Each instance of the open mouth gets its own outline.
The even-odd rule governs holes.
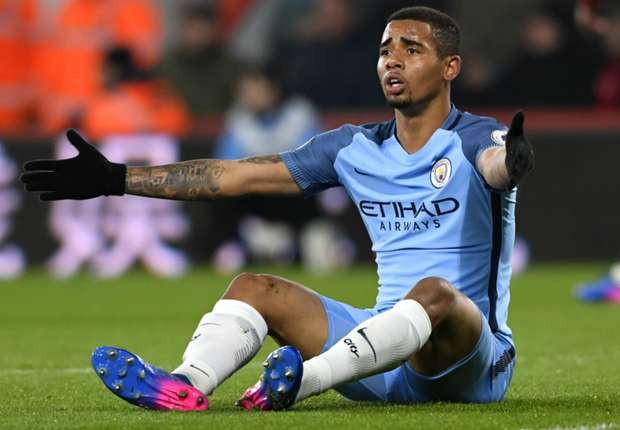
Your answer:
[[[396,77],[390,77],[386,79],[385,80],[385,86],[388,93],[392,95],[397,95],[403,92],[405,86],[404,82],[400,79]]]

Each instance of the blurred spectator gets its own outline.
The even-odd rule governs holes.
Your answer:
[[[456,18],[462,31],[461,51],[464,58],[464,72],[475,57],[491,66],[505,64],[513,60],[515,51],[521,43],[520,35],[523,29],[523,23],[532,12],[540,9],[543,4],[550,0],[521,0],[517,2],[513,0],[477,0],[473,2],[468,2],[449,0],[445,6],[445,10]]]
[[[92,140],[114,134],[149,133],[163,133],[176,136],[182,135],[188,130],[189,116],[186,106],[168,83],[138,65],[129,49],[120,47],[110,50],[106,55],[104,66],[102,70],[104,89],[89,102],[83,118],[83,128]]]
[[[597,34],[601,34],[607,30],[609,25],[607,20],[602,15],[601,6],[602,0],[577,0],[575,7],[575,20],[578,26],[584,30],[593,32]],[[611,3],[609,0],[607,3]]]
[[[531,14],[526,20],[523,27],[521,44],[513,62],[499,77],[487,95],[492,103],[511,105],[554,105],[582,105],[591,104],[593,97],[591,85],[585,84],[592,81],[596,68],[597,50],[574,30],[572,5],[561,3],[553,4]]]
[[[277,64],[263,67],[249,67],[243,73],[238,83],[236,102],[226,116],[225,126],[217,144],[215,154],[216,158],[233,159],[277,153],[297,147],[319,132],[319,123],[315,110],[307,100],[286,93],[281,84],[282,67]],[[214,234],[218,236],[222,244],[215,253],[214,262],[217,268],[223,271],[236,271],[244,264],[248,256],[255,260],[273,262],[291,262],[299,254],[298,237],[304,237],[305,226],[320,214],[319,209],[315,200],[298,201],[283,197],[273,198],[260,197],[226,202],[218,205],[217,230]],[[324,256],[327,246],[335,247],[338,243],[336,229],[331,225],[325,228],[315,228],[317,235],[326,230],[331,241],[320,242]],[[302,254],[306,246],[300,245]],[[332,262],[339,262],[335,257]],[[311,251],[317,252],[314,246]]]
[[[37,42],[36,67],[35,65],[38,99],[38,114],[44,134],[55,134],[76,123],[82,115],[87,101],[101,89],[102,83],[100,78],[104,52],[112,46],[121,44],[130,47],[136,54],[137,62],[142,66],[151,66],[157,62],[159,57],[161,28],[159,10],[152,0],[60,0],[45,18]]]
[[[313,108],[306,100],[296,97],[288,97],[281,85],[278,66],[246,67],[237,84],[236,101],[226,116],[225,126],[215,148],[215,158],[233,159],[270,154],[297,147],[319,131],[318,119]],[[289,262],[295,258],[294,229],[290,224],[295,223],[297,228],[316,213],[315,201],[291,202],[289,198],[248,198],[227,202],[217,206],[221,211],[216,214],[219,240],[223,244],[215,251],[214,264],[220,271],[236,271],[245,263],[249,252],[257,260],[268,261]]]
[[[246,62],[265,63],[276,56],[281,45],[280,41],[289,41],[295,34],[300,24],[312,9],[316,0],[262,0],[254,4],[232,34],[230,40],[231,50],[234,56]]]
[[[595,87],[596,103],[600,106],[610,107],[615,106],[620,106],[620,5],[615,4],[615,8],[608,10],[601,22],[600,18],[598,30],[603,40],[606,56],[606,60],[599,72],[595,82]]]
[[[475,53],[472,53],[463,60],[463,66],[460,75],[455,82],[453,86],[453,100],[461,106],[469,107],[478,106],[486,106],[492,104],[500,105],[505,103],[498,99],[494,92],[493,84],[496,77],[496,65],[484,57]]]
[[[620,6],[615,2],[610,1],[606,2],[595,0],[584,0],[578,2],[576,6],[575,17],[578,24],[584,29],[602,37],[608,61],[603,65],[595,82],[596,100],[598,105],[607,107],[620,106]],[[615,303],[620,303],[620,262],[614,262],[607,274],[595,281],[578,285],[574,293],[579,300],[590,303],[606,302]]]
[[[236,101],[227,114],[224,129],[217,143],[215,154],[216,158],[232,159],[276,153],[297,147],[312,137],[320,131],[319,119],[312,105],[304,98],[287,95],[280,82],[282,73],[279,66],[272,65],[264,67],[249,67],[244,70],[237,84]]]
[[[201,115],[222,113],[230,104],[239,70],[238,64],[223,50],[221,36],[218,30],[215,9],[210,3],[188,3],[183,7],[178,39],[171,51],[165,54],[161,67],[161,74],[172,83],[186,102],[194,115]]]
[[[359,108],[385,105],[376,74],[376,64],[380,34],[370,34],[365,27],[367,9],[363,7],[366,3],[352,0],[316,0],[310,12],[289,41],[281,41],[282,46],[276,50],[276,58],[286,62],[289,69],[287,82],[290,89],[308,97],[321,108],[333,108],[345,106],[352,106]]]
[[[32,88],[32,60],[35,25],[38,14],[37,0],[2,0],[0,4],[0,132],[3,136],[20,134],[27,129],[33,95]]]

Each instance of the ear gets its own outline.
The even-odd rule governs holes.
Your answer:
[[[462,61],[460,56],[456,55],[447,56],[444,62],[444,67],[443,78],[447,81],[451,81],[455,79],[459,75],[461,68],[461,63]]]

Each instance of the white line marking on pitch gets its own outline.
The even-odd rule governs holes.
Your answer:
[[[7,375],[23,375],[51,373],[54,374],[87,374],[93,372],[92,368],[35,368],[27,369],[11,368],[1,369],[0,367],[0,376]],[[245,366],[247,367],[262,367],[262,363],[254,361]]]
[[[25,375],[39,373],[37,374],[46,373],[54,373],[81,374],[93,372],[91,368],[39,368],[37,369],[0,369],[0,375]]]
[[[616,429],[617,425],[614,423],[600,423],[602,424],[584,425],[569,427],[565,427],[557,426],[544,429],[546,430],[603,430]],[[528,430],[526,429],[520,429],[523,430]]]

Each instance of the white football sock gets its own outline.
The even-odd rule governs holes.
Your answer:
[[[409,299],[398,302],[393,308],[365,321],[356,327],[328,350],[322,354],[304,362],[304,370],[300,389],[296,401],[321,393],[333,387],[349,381],[356,380],[395,368],[405,361],[425,344],[431,333],[432,328],[430,319],[421,304],[414,300]]]
[[[615,284],[620,285],[620,261],[619,263],[615,263],[611,266],[610,271],[610,276],[612,280]]]
[[[248,304],[238,300],[223,299],[217,302],[211,312],[204,315],[192,337],[183,355],[183,363],[171,373],[180,374],[186,376],[194,386],[204,393],[208,395],[219,385],[234,372],[253,358],[260,348],[268,330],[266,323],[258,311]]]

